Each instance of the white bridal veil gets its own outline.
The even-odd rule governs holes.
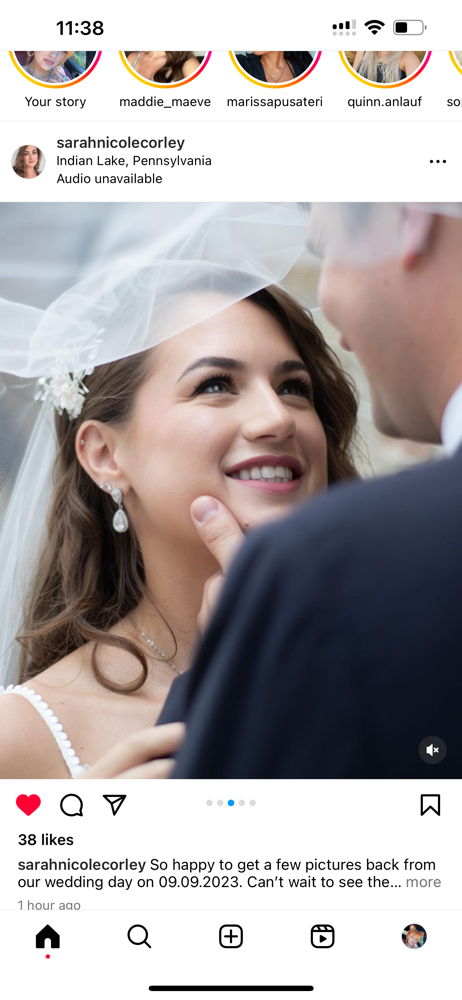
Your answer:
[[[45,526],[55,448],[53,413],[37,397],[37,381],[84,371],[144,350],[188,328],[269,284],[283,282],[303,261],[304,305],[315,306],[314,267],[311,277],[305,239],[316,254],[363,264],[399,253],[402,243],[402,220],[406,205],[309,205],[256,203],[163,204],[5,205],[1,208],[3,243],[0,256],[0,377],[0,684],[16,680],[19,645],[14,641],[21,625],[23,605]],[[418,209],[460,214],[459,206],[414,206]]]

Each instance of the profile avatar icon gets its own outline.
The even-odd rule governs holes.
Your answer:
[[[11,159],[11,165],[16,175],[24,179],[34,179],[40,176],[45,166],[45,159],[42,151],[36,144],[26,144],[17,148],[14,152]]]
[[[427,934],[423,926],[416,924],[412,924],[406,926],[402,933],[402,940],[404,945],[411,950],[418,950],[424,945],[427,939]]]

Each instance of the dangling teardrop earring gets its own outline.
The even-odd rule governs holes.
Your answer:
[[[114,515],[113,522],[113,526],[116,532],[121,533],[126,532],[129,527],[129,523],[127,515],[122,505],[123,495],[121,489],[117,487],[111,490],[111,495],[114,501],[118,505],[118,509]]]
[[[123,533],[127,531],[129,527],[129,523],[127,515],[122,505],[123,495],[119,487],[112,488],[111,483],[107,481],[106,483],[100,482],[98,484],[100,488],[105,490],[110,493],[114,501],[118,505],[118,509],[114,515],[113,522],[114,529],[119,533]]]

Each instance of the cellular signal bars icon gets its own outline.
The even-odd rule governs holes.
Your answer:
[[[332,26],[334,36],[344,36],[356,35],[356,20],[347,20],[344,22],[340,22]]]

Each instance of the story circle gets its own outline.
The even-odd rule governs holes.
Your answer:
[[[345,51],[340,51],[339,55],[342,62],[345,67],[352,76],[362,84],[383,90],[386,89],[394,89],[405,85],[413,81],[421,74],[428,64],[433,51],[427,51],[419,67],[414,73],[402,80],[389,84],[381,83],[366,79],[354,69],[345,54]]]
[[[312,62],[306,72],[291,80],[281,84],[275,83],[270,83],[258,80],[245,71],[238,61],[235,56],[234,51],[229,51],[230,58],[238,72],[247,80],[252,83],[259,86],[271,89],[281,89],[293,86],[305,79],[311,74],[318,64],[322,54],[322,50],[316,52]]]
[[[89,67],[79,76],[64,83],[49,83],[35,78],[23,68],[16,57],[16,51],[9,51],[10,58],[18,72],[29,82],[35,85],[55,90],[59,89],[68,88],[81,82],[89,76],[94,70],[98,64],[102,55],[102,51],[97,51]]]
[[[170,90],[184,85],[191,82],[201,74],[208,64],[212,54],[212,50],[207,51],[202,62],[197,71],[186,78],[182,80],[170,83],[162,83],[149,80],[135,71],[133,67],[129,64],[127,59],[123,50],[119,50],[119,55],[124,66],[135,79],[146,85],[160,89],[165,89]]]
[[[458,72],[462,74],[462,65],[458,60],[455,53],[456,50],[452,51],[449,51],[449,55],[452,62],[455,67],[458,71]],[[460,52],[461,58],[462,56],[462,52]]]

